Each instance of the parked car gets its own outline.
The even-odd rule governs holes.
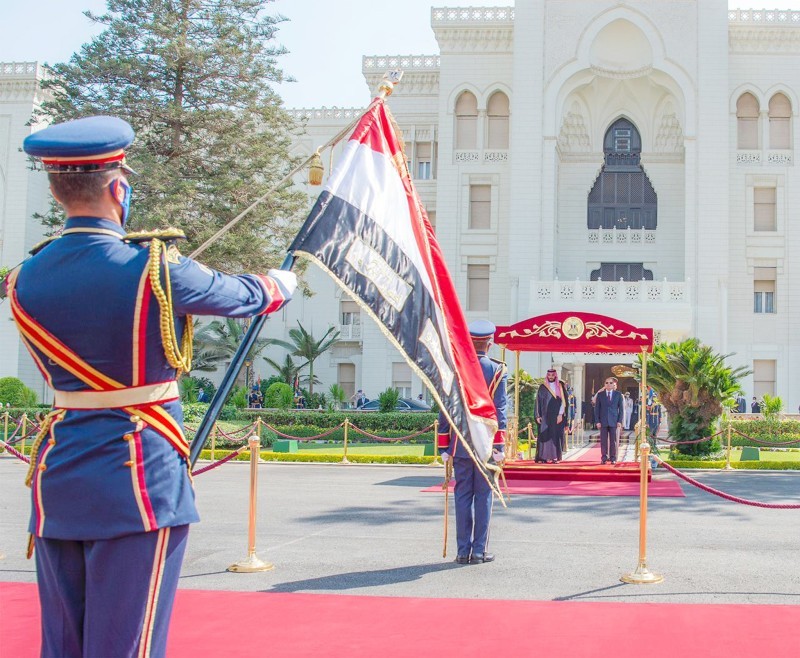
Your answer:
[[[395,411],[410,412],[430,412],[430,407],[420,401],[404,398],[399,398],[395,406]],[[373,399],[358,409],[358,411],[378,411],[380,407],[379,399]]]

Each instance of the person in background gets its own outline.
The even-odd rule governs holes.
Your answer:
[[[22,149],[43,163],[54,199],[62,206],[67,219],[62,234],[35,247],[32,255],[9,275],[7,286],[12,315],[31,355],[54,392],[54,409],[46,416],[31,450],[31,464],[26,481],[32,488],[29,557],[34,551],[41,610],[41,656],[164,657],[169,623],[190,524],[198,521],[177,379],[181,372],[191,372],[192,314],[246,318],[276,312],[288,302],[296,286],[296,275],[283,270],[229,277],[181,255],[177,243],[183,234],[174,229],[135,234],[125,232],[133,192],[124,150],[135,136],[130,124],[115,117],[95,116],[53,125],[27,136]]]
[[[556,369],[548,369],[545,380],[539,387],[536,398],[536,420],[539,425],[539,433],[537,441],[535,461],[539,462],[554,463],[560,462],[562,458],[562,446],[567,408],[567,394],[564,384],[559,379]]]
[[[761,408],[759,402],[755,396],[753,396],[751,404],[751,413],[752,413],[756,414],[761,412]]]
[[[369,400],[361,388],[357,392],[352,396],[350,401],[354,403],[356,409],[363,407]]]
[[[742,414],[747,412],[747,403],[742,391],[738,391],[735,403],[735,409],[736,413]]]
[[[471,564],[493,562],[496,556],[487,552],[492,504],[492,490],[477,465],[459,442],[457,435],[451,431],[447,418],[441,410],[439,416],[438,445],[445,465],[451,458],[456,482],[454,491],[457,535],[457,551],[456,564]],[[494,438],[492,457],[496,463],[502,463],[504,456],[505,436],[507,425],[507,371],[504,363],[490,358],[487,354],[497,327],[485,319],[470,323],[469,330],[488,389],[495,406],[498,424],[498,429]]]
[[[595,409],[596,426],[600,431],[601,455],[601,465],[609,461],[614,465],[617,460],[617,454],[619,430],[621,429],[624,416],[623,402],[622,395],[616,390],[617,380],[613,377],[607,377],[604,383],[604,389],[596,394]]]
[[[633,414],[634,406],[634,402],[630,395],[630,393],[626,391],[624,395],[623,403],[624,413],[624,419],[623,426],[625,430],[630,430],[631,426],[631,419]]]

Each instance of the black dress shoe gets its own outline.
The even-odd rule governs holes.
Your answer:
[[[608,460],[604,458],[601,461],[601,465],[605,465],[606,464]]]
[[[483,554],[473,554],[469,560],[471,564],[484,563],[491,562],[495,560],[495,556],[493,554],[485,553]]]
[[[616,460],[612,459],[611,462],[612,465],[617,463]]]
[[[458,564],[469,564],[470,560],[469,556],[457,556],[456,560],[454,561]]]

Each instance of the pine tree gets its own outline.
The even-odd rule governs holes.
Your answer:
[[[129,230],[141,230],[178,225],[189,237],[188,253],[286,174],[292,164],[289,154],[290,134],[295,126],[271,85],[285,78],[275,62],[286,51],[274,42],[282,17],[265,15],[267,0],[109,0],[105,15],[85,14],[106,28],[66,63],[53,66],[54,78],[48,85],[54,97],[42,107],[49,120],[59,121],[97,114],[115,115],[131,122],[138,135],[129,151],[128,163],[142,175],[132,177],[134,193]],[[281,263],[286,246],[297,230],[305,195],[285,186],[203,254],[202,261],[227,271],[258,270]]]

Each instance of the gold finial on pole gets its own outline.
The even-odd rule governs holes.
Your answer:
[[[249,504],[248,547],[248,554],[247,558],[228,567],[227,571],[244,573],[266,571],[275,568],[272,563],[266,562],[257,557],[255,553],[256,533],[257,487],[258,466],[260,443],[258,436],[251,436],[249,440],[250,456],[250,481]]]
[[[378,87],[377,94],[380,98],[385,98],[391,95],[395,86],[400,82],[403,76],[403,71],[399,70],[390,70],[385,73]]]

